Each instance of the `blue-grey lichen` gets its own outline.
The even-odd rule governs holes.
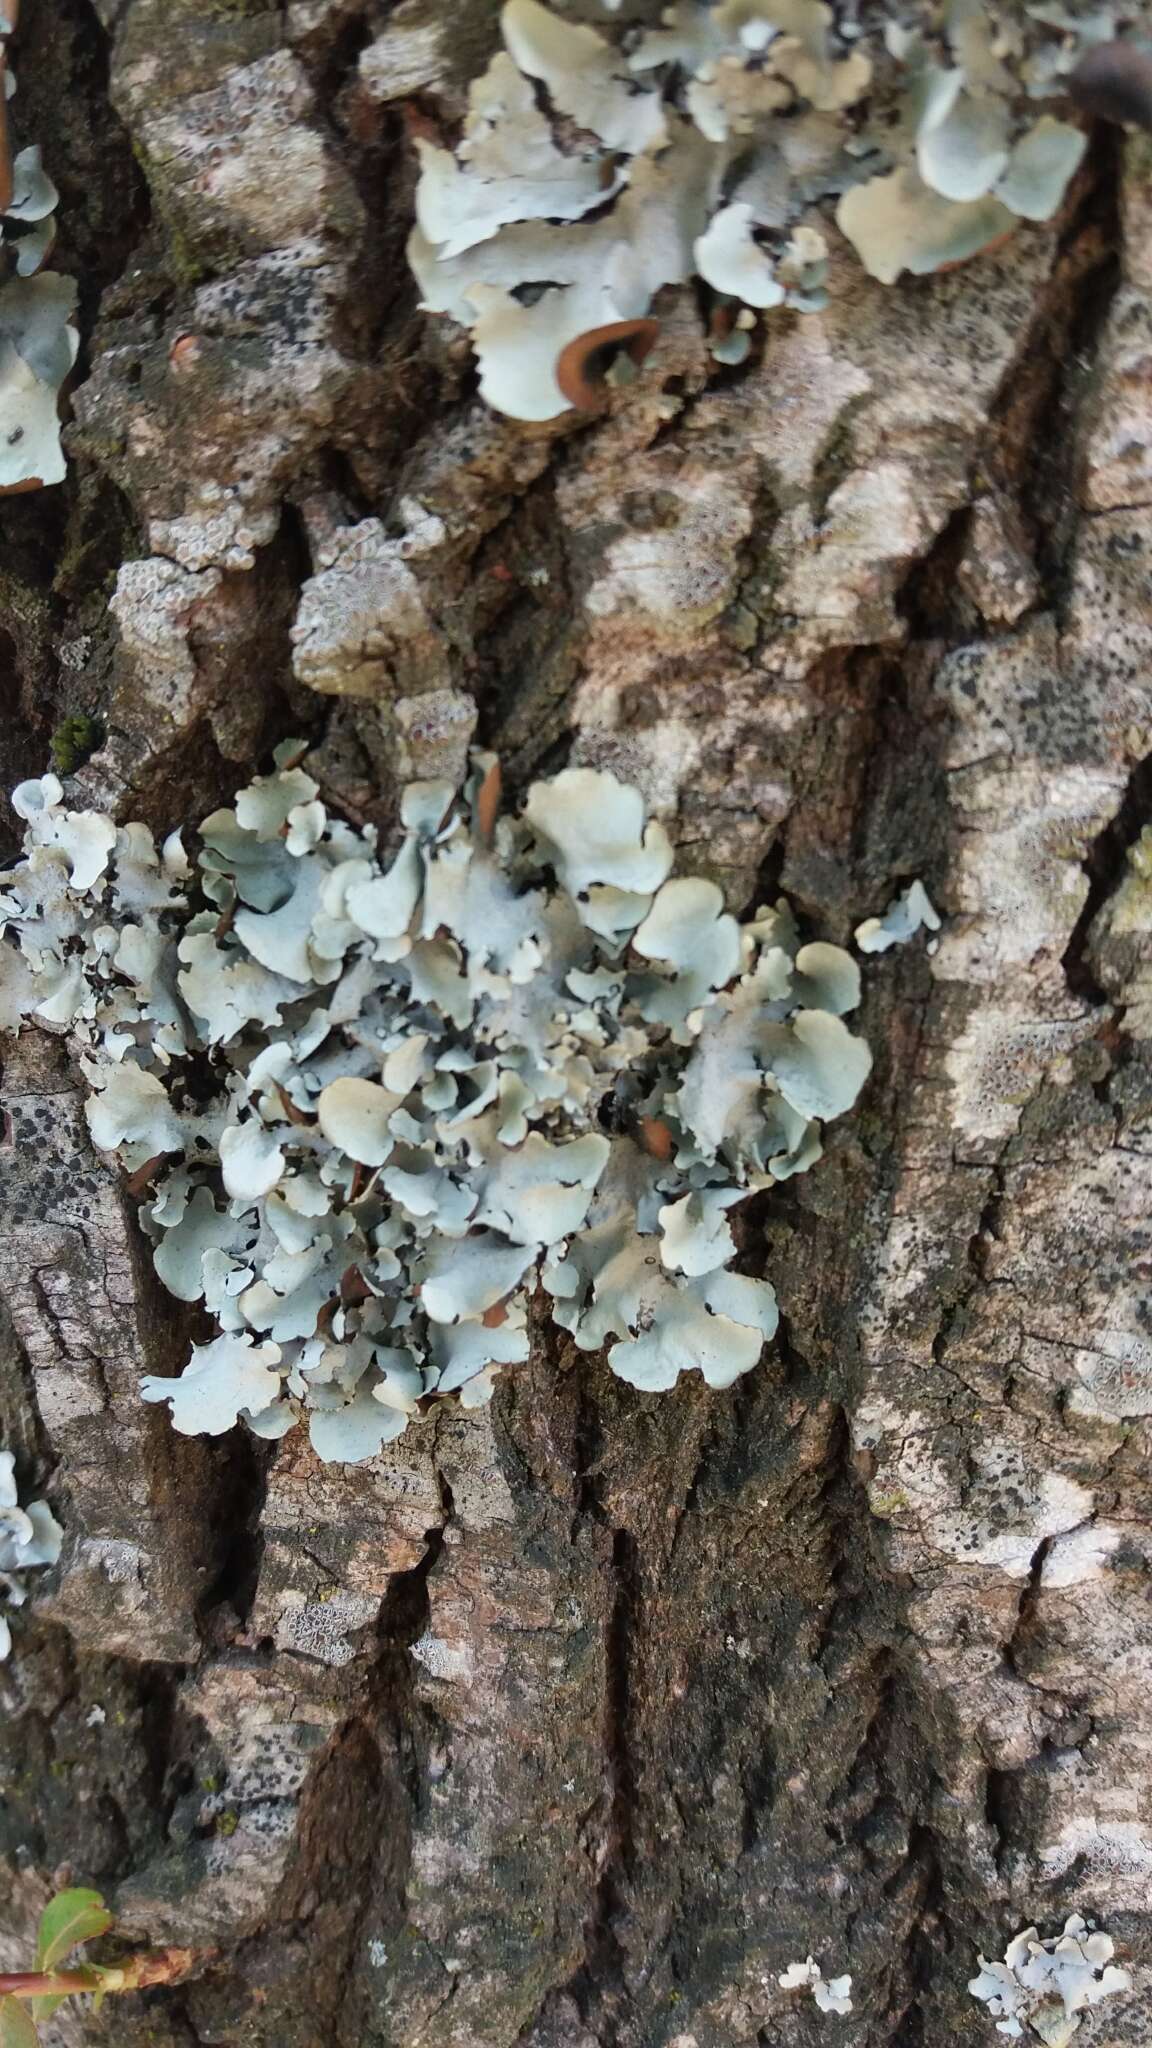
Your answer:
[[[856,944],[864,953],[879,953],[906,942],[922,929],[935,932],[940,929],[941,920],[921,882],[917,879],[890,902],[882,916],[869,918],[856,927],[854,934]]]
[[[6,1659],[11,1649],[11,1633],[2,1605],[21,1606],[27,1598],[26,1573],[55,1564],[59,1556],[63,1533],[46,1502],[34,1499],[21,1508],[15,1478],[15,1459],[10,1451],[0,1449],[0,1661]]]
[[[1108,1997],[1131,1988],[1129,1972],[1114,1964],[1115,1942],[1080,1915],[1069,1916],[1060,1935],[1040,1939],[1036,1927],[1028,1927],[1009,1942],[1002,1963],[979,1956],[979,1973],[968,1985],[973,1996],[986,2004],[1000,2034],[1015,2038],[1029,2035],[1044,2042],[1047,2048],[1065,2048],[1079,2029],[1083,2012]]]
[[[463,795],[449,782],[414,783],[403,796],[400,849],[382,866],[373,834],[331,816],[294,748],[203,825],[196,870],[176,834],[158,850],[145,827],[66,809],[54,775],[20,786],[13,800],[27,827],[25,856],[0,890],[0,1029],[30,1017],[71,1032],[90,1088],[91,1135],[129,1174],[161,1280],[179,1300],[204,1303],[218,1326],[178,1379],[146,1378],[145,1399],[168,1402],[180,1431],[222,1433],[241,1415],[259,1435],[278,1438],[303,1417],[323,1458],[370,1457],[431,1396],[486,1401],[498,1371],[528,1358],[528,1301],[538,1281],[581,1350],[607,1348],[612,1371],[643,1390],[668,1389],[686,1369],[723,1388],[756,1365],[778,1322],[772,1285],[734,1270],[733,1209],[820,1158],[822,1124],[850,1109],[872,1066],[868,1046],[843,1021],[860,1001],[860,969],[838,946],[803,942],[783,901],[740,924],[709,880],[672,877],[672,845],[636,790],[580,767],[531,786],[520,816],[499,815],[497,762],[480,755]]]
[[[13,0],[0,11],[0,495],[58,482],[66,472],[59,431],[59,392],[74,363],[79,340],[71,321],[77,297],[73,281],[43,272],[55,240],[54,213],[59,195],[44,170],[39,146],[24,147],[13,158],[9,152],[7,104],[15,83],[8,65],[6,38],[16,24]]]
[[[974,254],[1023,220],[1048,220],[1057,209],[1086,146],[1082,130],[1034,104],[1064,91],[1066,77],[1083,53],[1114,31],[1108,9],[976,0],[890,0],[867,12],[806,0],[674,0],[655,30],[625,20],[605,32],[565,19],[537,0],[506,0],[501,17],[504,47],[472,86],[461,138],[451,149],[421,138],[416,227],[408,251],[427,308],[471,329],[483,395],[496,409],[529,421],[560,415],[571,396],[556,365],[575,340],[645,317],[659,288],[699,275],[716,295],[712,339],[720,359],[737,362],[749,347],[749,311],[823,306],[828,249],[817,209],[834,206],[836,223],[877,279],[942,269]]]

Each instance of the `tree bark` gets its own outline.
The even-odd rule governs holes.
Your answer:
[[[137,1397],[141,1370],[178,1371],[192,1326],[158,1288],[118,1181],[86,1144],[79,1082],[57,1042],[28,1032],[5,1060],[0,1441],[17,1449],[68,1530],[65,1555],[0,1670],[0,1961],[18,1967],[57,1866],[105,1890],[131,1940],[216,1951],[191,1983],[56,2016],[45,2040],[175,2048],[802,2048],[915,2048],[996,2038],[965,1982],[1020,1926],[1094,1912],[1130,1956],[1135,1989],[1089,2016],[1084,2044],[1150,2041],[1152,1338],[1148,1307],[1152,898],[1132,853],[1152,812],[1152,218],[1148,145],[1099,132],[1062,218],[946,276],[879,287],[838,242],[826,315],[776,315],[740,370],[711,362],[691,292],[666,296],[659,349],[605,418],[528,431],[477,405],[465,345],[417,312],[402,253],[411,210],[410,126],[451,120],[495,35],[495,0],[27,0],[16,56],[22,116],[62,190],[60,264],[81,282],[84,346],[72,392],[68,483],[0,506],[2,779],[42,772],[60,718],[95,711],[108,739],[68,792],[168,831],[229,796],[285,733],[311,738],[329,791],[388,831],[399,782],[459,763],[474,729],[516,788],[569,758],[636,780],[675,832],[685,870],[715,876],[737,909],[787,893],[814,934],[840,940],[918,874],[946,917],[939,943],[890,952],[866,974],[875,1078],[817,1170],[743,1212],[744,1245],[779,1288],[783,1334],[731,1393],[636,1394],[539,1318],[532,1360],[477,1414],[444,1408],[363,1468],[323,1468],[300,1442],[185,1441]],[[809,1952],[853,1978],[853,2013],[827,2018],[776,1981]],[[400,580],[391,540],[420,535]]]

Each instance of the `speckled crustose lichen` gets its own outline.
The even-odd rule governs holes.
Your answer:
[[[277,766],[204,821],[195,868],[175,834],[158,850],[146,827],[67,809],[55,776],[20,786],[13,801],[26,824],[26,854],[0,887],[0,1030],[31,1020],[70,1033],[92,1092],[86,1110],[93,1140],[127,1172],[162,1282],[180,1300],[205,1303],[218,1328],[178,1379],[145,1379],[145,1399],[169,1402],[178,1430],[219,1434],[241,1417],[260,1435],[278,1438],[302,1418],[321,1457],[352,1461],[373,1455],[429,1397],[486,1401],[498,1371],[526,1360],[528,1298],[539,1281],[557,1323],[639,1389],[667,1389],[689,1368],[720,1388],[755,1366],[778,1321],[773,1287],[734,1270],[733,1208],[820,1159],[823,1122],[849,1110],[870,1071],[871,1053],[843,1021],[860,1000],[859,966],[838,946],[802,942],[784,902],[739,924],[708,880],[672,877],[672,844],[635,789],[583,767],[531,786],[520,816],[499,815],[499,768],[481,755],[463,795],[448,782],[415,783],[404,796],[400,850],[382,867],[373,834],[332,816],[292,745]]]
[[[7,39],[16,26],[18,0],[0,0],[0,496],[60,481],[66,471],[59,433],[59,392],[74,363],[79,339],[70,322],[77,298],[73,281],[43,271],[55,241],[56,189],[44,171],[39,146],[22,147],[13,157],[9,144],[7,103],[16,85],[8,64]]]
[[[949,268],[1026,221],[1051,218],[1084,154],[1083,129],[1039,104],[1065,95],[1067,75],[1086,51],[1113,35],[1118,16],[1106,6],[1033,0],[889,0],[861,9],[807,0],[674,0],[657,29],[629,22],[626,3],[602,29],[571,20],[534,0],[507,0],[501,15],[504,46],[473,85],[462,135],[453,148],[419,139],[418,225],[408,248],[425,307],[471,329],[485,399],[510,416],[537,421],[595,402],[604,377],[636,363],[655,338],[649,308],[660,287],[698,276],[710,290],[712,350],[727,363],[742,360],[757,313],[784,306],[809,311],[823,305],[829,215],[877,279]]]

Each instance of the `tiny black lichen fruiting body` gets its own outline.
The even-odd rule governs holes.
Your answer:
[[[1069,94],[1078,108],[1091,116],[1115,123],[1129,123],[1152,131],[1152,51],[1140,45],[1125,41],[1113,41],[1088,50],[1070,75],[1068,83]]]

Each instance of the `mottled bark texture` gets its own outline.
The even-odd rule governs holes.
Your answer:
[[[66,1551],[0,1680],[0,1950],[15,1963],[58,1864],[106,1890],[133,1938],[216,1949],[197,1981],[54,2022],[57,2042],[319,2048],[912,2048],[998,2039],[965,1990],[977,1947],[1075,1908],[1106,1916],[1137,1983],[1085,2025],[1085,2044],[1151,2041],[1152,1711],[1149,1246],[1152,898],[1129,858],[1152,795],[1152,155],[1101,131],[1063,218],[946,277],[880,288],[838,243],[826,316],[772,316],[762,348],[737,372],[710,363],[691,291],[667,297],[659,349],[607,418],[530,432],[478,408],[461,339],[418,317],[402,254],[413,185],[406,130],[450,119],[494,35],[494,0],[27,0],[17,49],[23,114],[62,189],[63,262],[81,281],[84,347],[71,395],[69,483],[0,506],[3,782],[41,769],[62,716],[97,711],[109,737],[71,791],[167,829],[228,794],[285,732],[314,738],[330,790],[390,829],[398,780],[460,761],[472,731],[502,753],[512,787],[566,759],[613,767],[643,785],[685,852],[740,908],[786,890],[816,933],[838,939],[918,873],[947,916],[932,958],[919,943],[872,965],[866,1014],[878,1069],[818,1170],[743,1215],[744,1262],[779,1285],[784,1337],[733,1392],[638,1396],[547,1328],[486,1413],[440,1412],[362,1469],[322,1469],[300,1443],[185,1442],[135,1392],[141,1368],[176,1369],[191,1329],[153,1280],[122,1188],[85,1142],[77,1080],[59,1044],[31,1033],[6,1060],[0,1422],[67,1525]],[[776,1974],[809,1951],[854,1976],[854,2013],[839,2020],[779,1991]]]

